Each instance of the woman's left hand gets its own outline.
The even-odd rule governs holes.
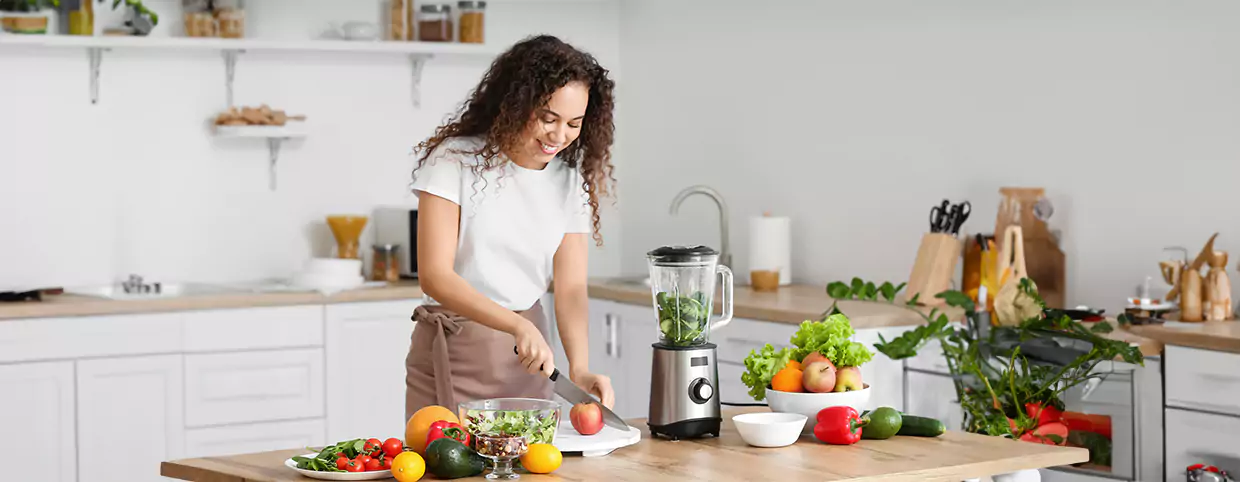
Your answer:
[[[598,397],[608,409],[613,409],[615,401],[615,395],[612,386],[611,379],[607,376],[588,372],[571,377],[574,383],[586,391]]]

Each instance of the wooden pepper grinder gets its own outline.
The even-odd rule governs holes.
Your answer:
[[[1203,296],[1202,287],[1203,281],[1200,272],[1195,269],[1183,269],[1180,282],[1180,308],[1181,312],[1180,317],[1181,321],[1190,322],[1196,322],[1203,321]]]
[[[1205,298],[1209,305],[1205,318],[1210,321],[1221,321],[1231,319],[1233,310],[1231,295],[1231,287],[1229,278],[1225,271],[1228,258],[1227,251],[1214,251],[1209,261],[1210,268],[1205,279]]]

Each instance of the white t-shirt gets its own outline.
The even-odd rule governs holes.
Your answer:
[[[528,309],[547,292],[553,273],[553,257],[566,233],[591,233],[591,214],[579,171],[555,157],[543,170],[530,170],[505,161],[499,167],[476,174],[472,167],[481,164],[481,159],[468,153],[477,150],[484,144],[478,137],[449,138],[428,157],[423,166],[415,172],[412,189],[436,195],[460,206],[460,224],[454,270],[479,292],[506,308],[517,311]],[[425,302],[435,304],[428,295]]]

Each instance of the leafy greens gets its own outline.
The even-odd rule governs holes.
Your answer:
[[[663,340],[673,346],[689,346],[699,341],[708,326],[711,306],[705,293],[698,291],[689,296],[681,296],[662,291],[656,295],[660,328],[663,335]]]
[[[471,433],[482,434],[512,436],[524,436],[528,443],[551,443],[557,428],[558,420],[554,413],[546,410],[466,410],[465,428]]]
[[[800,362],[810,353],[819,352],[838,367],[851,366],[859,366],[871,360],[874,354],[862,344],[851,340],[855,333],[848,318],[836,309],[822,320],[814,321],[808,320],[803,322],[790,340],[791,346],[777,350],[768,343],[761,351],[751,350],[750,354],[744,361],[746,370],[742,375],[742,380],[749,388],[749,394],[757,401],[765,400],[765,391],[774,375],[792,360]]]

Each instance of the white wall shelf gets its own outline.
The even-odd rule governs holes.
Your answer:
[[[269,188],[273,191],[277,189],[277,174],[276,167],[282,142],[289,139],[306,137],[307,133],[304,121],[291,121],[282,126],[214,126],[214,136],[222,138],[233,138],[266,139],[269,152]]]
[[[159,37],[43,35],[42,35],[0,35],[0,47],[86,48],[90,61],[90,88],[92,104],[97,104],[99,96],[99,74],[102,61],[102,52],[114,49],[136,49],[198,51],[219,51],[224,58],[227,97],[229,106],[233,105],[232,87],[238,53],[249,52],[359,53],[407,55],[412,65],[412,96],[415,107],[420,107],[420,86],[421,74],[426,61],[437,55],[482,57],[487,58],[497,55],[500,51],[487,45],[454,43],[448,42],[316,40],[229,39],[225,38]]]

